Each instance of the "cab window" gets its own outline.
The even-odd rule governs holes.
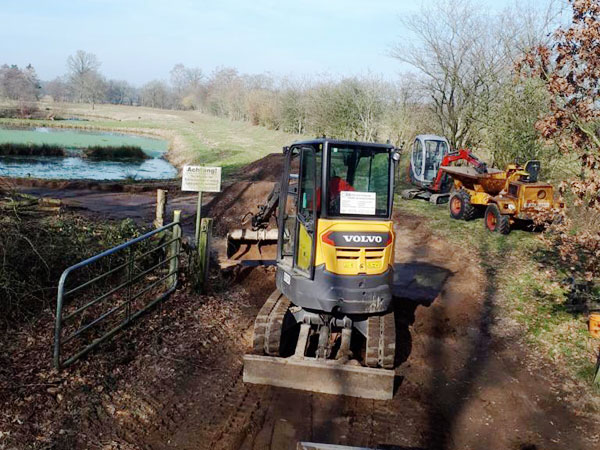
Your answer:
[[[326,196],[327,200],[327,211],[329,216],[362,216],[389,217],[389,195],[390,157],[388,149],[347,146],[337,146],[331,145],[329,155],[329,165]]]

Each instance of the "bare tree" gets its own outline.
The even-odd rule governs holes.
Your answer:
[[[116,104],[126,104],[131,105],[134,103],[136,95],[135,88],[130,85],[127,81],[121,80],[109,80],[107,83],[106,95],[106,99],[109,103]]]
[[[470,0],[448,0],[436,4],[435,8],[427,8],[403,21],[406,27],[417,37],[417,43],[399,44],[392,51],[392,56],[415,67],[423,76],[421,87],[428,95],[432,103],[432,108],[440,124],[441,130],[455,147],[460,147],[475,141],[474,126],[487,112],[489,104],[497,95],[499,83],[503,74],[507,73],[509,64],[501,43],[497,38],[499,31],[499,21],[486,17]]]
[[[387,136],[395,145],[400,146],[409,144],[411,139],[418,134],[428,133],[435,134],[439,133],[438,124],[427,106],[427,104],[420,91],[415,89],[415,85],[418,83],[417,78],[414,74],[408,73],[402,75],[398,82],[388,87],[387,94],[389,100],[383,121],[383,125],[387,131]]]
[[[146,83],[141,90],[141,101],[143,105],[156,108],[168,108],[172,106],[171,94],[168,85],[163,81],[156,80]]]
[[[12,100],[25,101],[34,101],[39,97],[40,87],[40,82],[33,67],[30,63],[26,68],[22,69],[15,65],[8,66],[6,64],[0,67],[0,95]]]
[[[70,94],[69,90],[68,81],[63,77],[58,77],[54,79],[45,83],[43,87],[44,92],[52,97],[54,101],[61,102],[65,102],[70,100]]]
[[[95,54],[86,52],[82,50],[78,50],[74,55],[70,55],[67,59],[67,65],[69,70],[72,75],[82,76],[86,74],[91,72],[98,71],[101,64]]]
[[[560,25],[560,19],[566,7],[566,3],[561,0],[551,0],[543,7],[531,0],[515,1],[514,5],[504,10],[500,17],[500,38],[504,45],[506,53],[510,59],[513,67],[519,62],[524,54],[540,46],[548,46],[552,42],[553,30]]]
[[[525,50],[534,47],[548,37],[548,29],[557,17],[556,2],[552,1],[544,11],[524,1],[496,16],[487,14],[470,0],[441,0],[432,7],[423,9],[419,14],[408,17],[402,22],[416,36],[416,43],[398,43],[392,51],[392,56],[415,67],[422,76],[420,87],[428,96],[442,132],[446,135],[454,147],[477,144],[481,137],[479,131],[488,125],[491,107],[501,96],[504,83],[512,82],[514,63]]]
[[[170,72],[170,82],[179,107],[183,107],[185,109],[196,108],[200,101],[202,85],[202,81],[204,78],[204,74],[200,68],[189,68],[180,63],[174,66]]]
[[[95,54],[86,52],[82,50],[78,50],[74,55],[70,55],[67,59],[67,65],[69,72],[69,79],[74,98],[81,102],[87,101],[92,103],[93,108],[95,103],[103,98],[106,87],[104,79],[98,70],[100,66],[100,62]]]

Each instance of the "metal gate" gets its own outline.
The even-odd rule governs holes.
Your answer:
[[[101,343],[109,339],[151,307],[167,298],[177,287],[181,241],[180,213],[176,210],[173,222],[83,261],[66,269],[62,274],[58,287],[54,343],[53,365],[57,370],[66,367],[90,351]]]

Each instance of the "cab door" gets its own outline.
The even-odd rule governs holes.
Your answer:
[[[423,156],[423,146],[421,141],[418,137],[414,142],[413,147],[412,156],[411,154],[413,177],[418,181],[423,182],[423,175],[425,162]]]
[[[278,251],[278,262],[283,268],[305,277],[312,278],[313,272],[314,250],[314,235],[316,227],[317,188],[316,183],[316,157],[314,148],[307,146],[290,148],[287,154],[282,183],[279,217],[278,221],[280,229]]]
[[[301,151],[300,172],[298,196],[297,229],[297,238],[296,251],[294,261],[294,266],[297,272],[307,277],[312,278],[314,255],[314,237],[316,226],[316,218],[317,188],[316,183],[317,161],[315,151],[313,147],[303,147]]]

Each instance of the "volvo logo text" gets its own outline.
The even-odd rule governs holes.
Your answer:
[[[356,248],[371,247],[381,248],[391,244],[391,236],[389,232],[366,232],[334,231],[329,231],[323,235],[323,241],[327,244],[339,247],[352,247]]]
[[[382,243],[384,239],[380,236],[360,235],[342,235],[343,239],[348,243],[352,242],[359,243]]]

